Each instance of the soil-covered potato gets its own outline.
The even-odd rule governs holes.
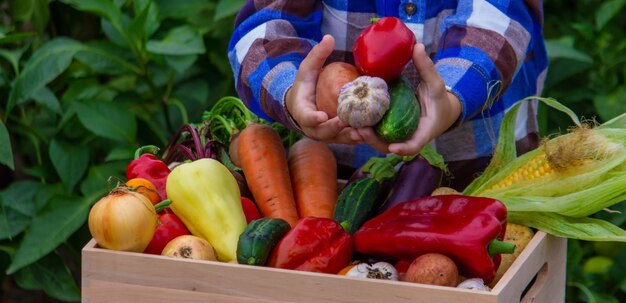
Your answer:
[[[461,195],[461,193],[454,189],[449,187],[437,187],[431,194],[431,196],[446,195]]]
[[[443,254],[433,253],[429,253],[417,257],[409,266],[404,277],[404,281],[418,283],[434,285],[447,286],[455,287],[457,285],[458,273],[458,269],[453,260]]]
[[[503,241],[512,243],[516,245],[515,251],[511,254],[501,254],[501,263],[497,270],[494,280],[487,285],[492,289],[510,267],[515,260],[522,252],[534,235],[534,231],[527,226],[511,223],[507,223],[505,235]]]

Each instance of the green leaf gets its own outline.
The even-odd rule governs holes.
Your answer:
[[[116,184],[109,184],[109,178],[112,177],[120,179],[125,179],[125,168],[129,161],[118,161],[90,167],[88,175],[81,184],[80,190],[83,195],[89,195],[95,192],[110,190]]]
[[[136,12],[141,11],[148,6],[149,7],[144,25],[144,29],[145,37],[149,37],[160,27],[158,7],[152,0],[133,0],[134,7]]]
[[[68,38],[57,38],[48,42],[38,49],[28,61],[21,74],[15,80],[10,93],[6,111],[10,112],[13,107],[26,100],[59,75],[68,67],[71,62],[73,57],[78,51],[83,49],[83,45],[76,41]]]
[[[146,26],[146,21],[148,17],[148,13],[152,5],[149,2],[132,21],[125,28],[125,34],[130,40],[133,44],[133,48],[140,51],[143,51],[146,38],[146,34],[145,30]]]
[[[9,134],[7,129],[4,123],[0,119],[0,164],[3,164],[7,166],[12,170],[14,170],[14,161],[13,157],[12,146]]]
[[[114,148],[106,155],[105,161],[109,162],[112,161],[121,160],[130,162],[134,157],[134,155],[136,148],[128,146],[118,146]]]
[[[103,32],[108,39],[109,40],[119,46],[127,48],[128,47],[127,42],[124,37],[122,32],[117,28],[109,21],[105,19],[101,19],[100,22],[101,27]]]
[[[50,12],[48,4],[48,0],[33,0],[34,6],[32,17],[32,20],[36,27],[38,32],[41,33],[43,32],[48,23],[50,15]]]
[[[80,290],[77,285],[67,266],[64,263],[62,258],[55,253],[51,253],[36,262],[28,266],[23,268],[15,273],[14,278],[16,282],[21,288],[29,290],[42,290],[51,297],[60,300],[70,302],[80,302]]]
[[[49,253],[66,240],[73,233],[85,223],[87,218],[88,212],[91,205],[105,194],[105,191],[90,193],[89,196],[82,197],[72,196],[55,196],[33,220],[22,241],[10,266],[7,271],[8,275],[14,273],[18,270],[40,259]]]
[[[626,0],[612,0],[603,2],[599,9],[597,10],[596,15],[595,24],[597,30],[602,30],[609,21],[614,17],[620,13],[623,7],[626,3]]]
[[[567,37],[557,40],[546,40],[546,47],[548,55],[551,60],[560,59],[568,59],[585,63],[593,63],[593,59],[587,54],[582,51],[575,48],[573,44],[573,40],[569,37]]]
[[[517,223],[531,227],[559,237],[589,241],[613,241],[626,242],[626,231],[606,221],[598,219],[586,217],[580,218],[572,218],[554,213],[534,212],[515,212],[513,211],[508,213],[507,218],[508,222]]]
[[[19,74],[19,69],[20,59],[29,46],[25,45],[24,47],[11,50],[7,49],[0,49],[0,57],[2,57],[8,61],[11,65],[15,74],[15,75]]]
[[[135,115],[124,106],[112,102],[100,101],[88,101],[83,103],[76,103],[75,106],[80,122],[89,130],[96,135],[106,138],[118,141],[123,141],[131,143],[135,141],[137,129],[137,125]]]
[[[21,32],[19,33],[15,33],[10,35],[4,36],[0,36],[0,44],[5,44],[17,42],[25,40],[34,36],[35,35],[34,33],[26,32]]]
[[[69,144],[55,138],[51,142],[49,148],[49,156],[57,172],[63,183],[70,192],[82,177],[86,171],[89,163],[89,151],[88,147],[82,144]]]
[[[126,58],[128,51],[109,41],[96,41],[86,44],[85,50],[78,52],[75,56],[75,58],[95,71],[101,73],[111,75],[118,75],[130,71],[136,74],[141,74],[142,72],[140,68],[129,62]]]
[[[593,99],[593,104],[599,115],[602,120],[606,121],[612,119],[616,117],[622,113],[626,113],[626,87],[622,86],[617,90],[613,92],[604,94],[600,94],[596,95]]]
[[[160,14],[162,18],[167,18],[184,19],[196,14],[206,13],[214,4],[210,1],[202,0],[187,0],[183,1],[177,0],[154,0],[158,7]]]
[[[109,21],[118,29],[122,30],[122,19],[123,15],[119,7],[118,7],[110,0],[59,0],[62,2],[71,5],[77,9],[81,11],[92,13],[105,19]]]
[[[38,182],[30,181],[20,181],[12,183],[9,187],[0,192],[0,240],[13,238],[27,228],[36,212],[36,204],[35,197],[40,185]]]
[[[56,96],[51,90],[44,86],[32,96],[33,99],[39,104],[40,104],[57,114],[62,115],[62,110],[59,101]]]
[[[198,57],[197,55],[188,55],[184,56],[164,56],[165,61],[167,65],[173,69],[180,75],[187,71],[196,61]]]
[[[205,52],[204,44],[202,38],[197,31],[188,25],[184,25],[170,30],[163,40],[159,41],[155,40],[149,40],[147,44],[147,50],[155,54],[174,55],[186,55],[201,54]]]
[[[231,16],[237,13],[245,2],[245,0],[220,0],[216,8],[214,19],[218,20],[222,18]]]
[[[111,101],[116,97],[116,92],[110,88],[106,86],[101,85],[96,79],[90,78],[92,79],[81,79],[70,83],[69,86],[62,96],[62,100],[69,103],[82,100],[92,100]]]

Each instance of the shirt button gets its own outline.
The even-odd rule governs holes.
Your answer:
[[[404,9],[407,15],[410,16],[414,15],[416,12],[417,8],[415,4],[413,3],[407,3],[404,5]]]

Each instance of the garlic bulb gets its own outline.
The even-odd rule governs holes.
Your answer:
[[[382,78],[366,76],[361,76],[341,87],[339,96],[337,112],[339,119],[353,127],[358,128],[368,126],[372,126],[379,122],[389,107],[390,103],[390,97],[387,84]]]

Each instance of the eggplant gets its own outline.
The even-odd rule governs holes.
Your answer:
[[[383,211],[388,209],[403,202],[417,199],[425,196],[429,196],[436,188],[440,187],[443,180],[444,172],[439,168],[431,165],[423,157],[419,156],[407,162],[402,163],[398,171],[391,187],[390,192],[384,204],[380,210]]]

